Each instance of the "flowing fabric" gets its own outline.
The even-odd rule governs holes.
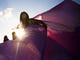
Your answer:
[[[45,28],[42,27],[37,25],[35,25],[31,26],[33,25],[29,26],[28,27],[24,29],[25,34],[22,38],[22,39],[17,38],[17,39],[12,41],[8,41],[4,43],[0,44],[0,59],[7,60],[7,59],[10,60],[8,59],[13,60],[42,60],[43,58],[45,48],[47,35]],[[27,36],[28,33],[29,36]]]

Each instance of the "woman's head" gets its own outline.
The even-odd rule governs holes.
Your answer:
[[[20,17],[20,21],[24,27],[26,27],[28,23],[29,17],[29,16],[24,10],[22,13],[21,11]]]
[[[24,10],[22,13],[21,11],[20,18],[20,22],[24,23],[25,22],[28,20],[29,20],[29,16]]]

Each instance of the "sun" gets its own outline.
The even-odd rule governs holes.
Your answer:
[[[23,36],[24,34],[24,33],[23,29],[17,29],[16,32],[17,37],[19,37],[19,38]]]

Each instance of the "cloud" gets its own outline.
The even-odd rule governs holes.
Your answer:
[[[4,15],[3,14],[2,10],[1,12],[0,10],[0,16]]]
[[[0,18],[2,18],[5,19],[3,18],[7,19],[11,17],[12,17],[13,13],[13,8],[6,8],[5,10],[1,11],[0,12]]]
[[[13,8],[6,8],[8,9],[4,10],[4,16],[5,18],[9,18],[12,17]]]

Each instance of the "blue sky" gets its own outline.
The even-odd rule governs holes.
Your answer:
[[[0,44],[3,40],[4,35],[8,35],[9,39],[11,39],[12,35],[11,37],[12,28],[14,28],[19,22],[19,16],[21,11],[25,11],[28,12],[28,13],[30,17],[30,18],[35,16],[50,9],[53,7],[54,7],[63,1],[64,0],[0,0]],[[80,4],[80,0],[75,0],[76,2]]]

